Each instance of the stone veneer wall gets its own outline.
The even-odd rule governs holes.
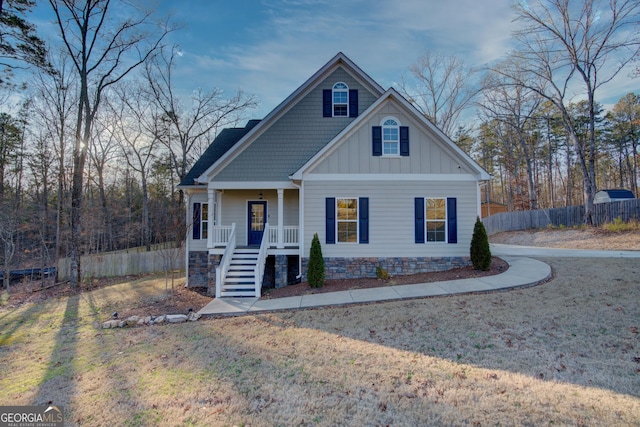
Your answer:
[[[208,251],[190,251],[188,259],[188,269],[189,287],[208,287],[208,273],[209,269],[208,262]]]
[[[441,271],[472,265],[469,257],[393,257],[391,258],[324,258],[325,263],[326,279],[349,279],[365,277],[376,277],[376,267],[380,267],[386,270],[391,276],[406,275],[418,273]],[[304,258],[302,262],[302,267],[306,277],[308,258]]]

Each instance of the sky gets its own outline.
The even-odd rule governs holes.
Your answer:
[[[185,95],[196,89],[220,89],[230,96],[241,90],[256,97],[260,104],[258,108],[247,113],[247,118],[262,118],[340,51],[346,55],[385,89],[397,85],[403,76],[409,76],[409,68],[427,51],[460,57],[468,67],[479,67],[500,60],[510,48],[511,33],[515,28],[511,6],[512,0],[201,0],[143,0],[154,5],[160,15],[170,13],[180,29],[172,33],[168,41],[178,46],[181,55],[176,62],[174,78]],[[633,81],[626,73],[607,87],[600,102],[610,106],[626,93],[637,90],[640,80]],[[41,10],[51,7],[42,0],[39,4],[40,28],[48,28]]]
[[[195,87],[210,85],[232,93],[239,89],[257,96],[261,107],[253,112],[259,118],[263,117],[334,56],[342,51],[385,89],[398,84],[409,69],[427,50],[456,55],[470,66],[482,65],[499,59],[507,50],[512,29],[510,0],[344,0],[247,0],[223,1],[191,0],[180,3],[179,8],[174,1],[160,2],[169,5],[165,10],[173,12],[175,21],[185,26],[170,37],[178,44],[183,55],[178,62],[176,72]]]

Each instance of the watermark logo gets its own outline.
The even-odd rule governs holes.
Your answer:
[[[64,415],[62,407],[50,405],[44,405],[40,406],[0,406],[0,427],[64,427]]]

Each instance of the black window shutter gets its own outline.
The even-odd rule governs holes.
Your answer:
[[[359,214],[359,243],[364,244],[369,244],[369,198],[365,197],[361,197],[359,200],[358,212]]]
[[[193,231],[192,238],[195,240],[199,240],[201,237],[200,221],[201,215],[201,203],[194,203],[193,206]]]
[[[425,213],[424,198],[420,197],[415,197],[415,207],[414,211],[415,223],[415,243],[425,243]]]
[[[358,90],[356,89],[350,89],[349,92],[349,117],[358,117]]]
[[[400,133],[400,155],[403,156],[409,156],[409,127],[405,126],[401,126],[399,129]]]
[[[372,148],[373,156],[382,156],[382,130],[381,126],[372,126]]]
[[[323,117],[332,117],[332,90],[326,89],[324,90],[323,91]]]
[[[336,225],[335,202],[335,198],[326,198],[326,244],[335,244],[335,229]]]
[[[447,225],[448,243],[457,243],[457,198],[447,198]]]

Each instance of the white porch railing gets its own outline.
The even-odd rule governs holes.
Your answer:
[[[226,247],[231,240],[231,236],[232,226],[213,226],[213,243],[214,247]],[[282,241],[284,247],[295,247],[299,246],[299,226],[283,226],[283,236]],[[270,227],[265,230],[265,236],[267,236],[267,243],[269,248],[277,247],[278,243],[278,227]]]
[[[229,232],[227,236],[226,247],[223,253],[222,258],[219,265],[216,269],[216,298],[220,298],[221,294],[222,286],[226,277],[227,272],[236,247],[236,225],[237,224],[233,223],[230,228]]]
[[[261,290],[264,272],[266,262],[268,243],[269,229],[269,225],[267,222],[264,227],[264,232],[260,247],[256,266],[255,267],[255,297],[260,299],[261,295]]]
[[[230,240],[230,236],[235,227],[235,223],[231,226],[213,226],[213,243],[214,247],[217,246],[226,246]]]
[[[296,247],[299,243],[298,234],[299,226],[284,226],[283,229],[283,239],[282,239],[284,247]],[[268,240],[269,247],[277,247],[278,241],[278,227],[272,227],[269,231],[269,242]]]

